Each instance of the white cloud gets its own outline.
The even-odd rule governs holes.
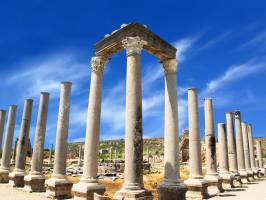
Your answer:
[[[184,38],[174,43],[175,48],[177,49],[177,53],[176,55],[178,60],[181,61],[185,60],[186,59],[186,55],[187,53],[192,47],[199,38],[197,37],[186,37],[188,38]]]
[[[265,45],[266,39],[266,31],[262,31],[264,32],[261,32],[256,35],[251,39],[242,45],[241,46],[240,48],[245,48],[255,45],[261,45],[261,43],[264,43]]]

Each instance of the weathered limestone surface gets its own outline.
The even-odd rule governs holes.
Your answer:
[[[254,148],[253,143],[254,145],[253,140],[252,127],[249,123],[248,128],[248,138],[249,146],[250,160],[251,168],[253,172],[253,175],[256,176],[258,175],[257,172],[258,174],[258,170],[255,165],[255,163]]]
[[[52,159],[53,155],[53,145],[52,143],[49,153],[49,159],[48,164],[51,165],[53,164],[53,157]]]
[[[208,190],[209,194],[216,194],[220,192],[223,192],[224,190],[222,186],[222,179],[218,174],[217,170],[216,157],[216,142],[214,132],[214,125],[213,106],[212,99],[210,98],[205,98],[204,106],[205,116],[205,137],[206,157],[206,176],[204,177],[208,182]]]
[[[101,105],[102,95],[102,90],[103,74],[105,66],[107,61],[107,57],[99,56],[101,57],[93,57],[91,61],[92,72],[91,75],[90,93],[88,109],[87,121],[86,138],[85,142],[84,159],[84,173],[79,183],[73,186],[73,193],[75,199],[85,199],[89,200],[93,199],[93,193],[103,194],[105,191],[105,187],[98,183],[97,177],[98,165],[97,167],[98,159],[99,140],[100,128]]]
[[[256,144],[256,148],[258,161],[258,166],[261,174],[265,175],[265,170],[263,164],[263,154],[261,145],[261,141],[259,139]]]
[[[14,187],[24,187],[25,184],[24,179],[25,174],[26,176],[25,169],[26,159],[28,147],[30,127],[33,101],[32,99],[26,99],[24,103],[24,107],[23,112],[21,125],[19,138],[17,146],[16,153],[15,167],[12,173],[10,173],[9,178],[9,184],[13,186]]]
[[[79,152],[78,165],[78,166],[82,166],[82,144],[80,144]]]
[[[244,152],[245,164],[246,170],[248,174],[248,177],[249,181],[252,181],[254,177],[253,176],[253,172],[251,168],[250,159],[250,154],[249,147],[248,136],[247,127],[246,123],[242,122],[241,124],[242,128],[243,142]]]
[[[190,170],[189,179],[186,180],[185,183],[187,186],[188,190],[186,194],[186,198],[189,199],[201,199],[208,198],[209,196],[207,189],[208,185],[208,181],[203,178],[202,170],[201,151],[201,147],[199,131],[199,122],[198,103],[197,90],[194,88],[192,88],[188,90],[188,105],[189,127],[189,156],[190,154],[189,162],[189,166]]]
[[[5,122],[6,116],[6,110],[0,110],[0,152],[2,152],[2,141],[4,129]]]
[[[13,105],[9,107],[8,119],[4,143],[4,147],[3,149],[1,162],[0,173],[0,183],[8,183],[9,181],[9,177],[10,163],[12,152],[12,144],[13,140],[14,132],[16,117],[17,106],[15,105]]]
[[[171,59],[163,62],[163,64],[165,75],[165,124],[164,147],[164,179],[162,183],[158,185],[158,194],[160,200],[164,200],[168,199],[177,200],[185,199],[186,187],[181,181],[180,177],[179,160],[178,122],[177,102],[176,79],[177,63],[176,59]]]
[[[219,123],[218,126],[218,141],[219,159],[219,175],[222,177],[223,181],[223,187],[227,189],[233,187],[233,181],[234,175],[229,172],[229,168],[227,146],[226,138],[225,125],[224,123]]]
[[[24,178],[25,184],[25,190],[29,191],[30,192],[44,192],[45,190],[45,177],[42,173],[43,161],[43,151],[45,138],[46,128],[48,110],[49,98],[49,93],[45,92],[42,92],[40,98],[39,108],[37,120],[36,130],[35,134],[34,147],[32,161],[31,170],[29,174]]]
[[[46,195],[52,198],[65,199],[73,197],[71,194],[72,184],[67,178],[66,173],[66,169],[67,147],[67,143],[69,123],[70,101],[71,91],[71,87],[72,83],[68,82],[62,82],[61,84],[59,109],[57,126],[56,139],[55,152],[54,171],[50,179],[46,183]]]
[[[151,193],[145,190],[143,184],[143,170],[142,166],[143,158],[143,148],[142,115],[142,98],[141,75],[140,56],[142,48],[145,42],[138,37],[128,37],[123,40],[123,45],[126,50],[127,54],[127,66],[126,89],[126,123],[125,128],[126,132],[125,141],[125,161],[124,184],[122,189],[115,194],[114,199],[119,200],[124,198],[141,199],[148,199],[152,198]]]
[[[236,141],[237,159],[238,168],[240,175],[241,181],[248,181],[248,176],[245,165],[244,149],[243,144],[242,128],[241,125],[241,116],[240,111],[234,111],[235,122],[236,134]]]

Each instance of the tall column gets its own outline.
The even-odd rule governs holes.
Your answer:
[[[201,144],[199,130],[199,120],[198,103],[197,90],[194,88],[190,88],[188,91],[188,114],[189,120],[188,118],[189,124],[189,164],[190,171],[189,178],[185,182],[188,188],[188,193],[187,191],[186,195],[188,199],[193,199],[197,198],[201,199],[206,198],[210,195],[207,193],[208,181],[203,178],[202,168],[201,151]]]
[[[79,153],[78,162],[78,166],[82,166],[82,146],[84,145],[80,144]]]
[[[150,163],[150,154],[149,143],[147,143],[147,162]]]
[[[148,194],[144,189],[143,182],[143,169],[142,165],[143,159],[143,148],[142,115],[142,98],[141,75],[141,52],[144,42],[141,38],[137,37],[128,37],[122,41],[123,46],[126,50],[127,54],[127,64],[126,87],[126,115],[125,130],[126,134],[125,139],[125,163],[124,180],[124,184],[121,190],[116,193],[114,199],[130,198],[135,199],[151,195],[151,193]]]
[[[1,165],[0,170],[0,183],[8,183],[9,181],[9,177],[10,163],[12,152],[12,145],[14,133],[15,124],[16,120],[16,116],[17,106],[15,105],[13,105],[9,107],[8,119],[7,124],[5,136],[3,152],[2,153]]]
[[[67,178],[66,173],[67,145],[69,122],[70,104],[71,90],[72,82],[61,82],[59,110],[58,114],[57,129],[56,133],[55,156],[54,165],[54,169],[53,173],[51,177],[46,183],[47,187],[46,192],[47,196],[54,198],[63,199],[71,198],[71,194],[72,184]]]
[[[262,150],[261,141],[259,140],[257,140],[256,147],[258,162],[258,164],[260,172],[261,173],[265,175],[265,170],[263,166],[263,154]]]
[[[246,181],[248,177],[246,176],[248,175],[245,167],[245,165],[244,151],[243,142],[242,130],[241,123],[241,116],[240,111],[234,111],[235,124],[236,134],[236,141],[237,159],[238,168],[240,175],[240,177],[242,181]]]
[[[11,164],[15,164],[16,156],[16,151],[18,142],[18,138],[16,136],[14,148],[12,156]]]
[[[31,170],[29,174],[24,178],[25,184],[25,189],[30,192],[44,192],[45,190],[45,177],[42,172],[43,162],[43,152],[45,137],[48,111],[49,97],[49,93],[45,92],[42,92],[40,96],[39,108],[38,113],[34,143],[34,147],[32,159]]]
[[[226,115],[226,123],[227,137],[228,155],[229,167],[229,171],[235,176],[239,176],[238,169],[237,161],[236,148],[236,143],[234,135],[234,128],[232,114],[231,112],[227,112]]]
[[[248,179],[251,181],[253,178],[253,172],[251,168],[250,160],[250,156],[248,137],[247,127],[246,123],[242,122],[241,121],[242,130],[243,142],[244,152],[245,164],[246,170],[248,174]]]
[[[205,136],[206,156],[206,176],[204,177],[208,182],[208,190],[209,194],[216,194],[220,192],[223,192],[224,190],[222,187],[222,178],[218,175],[217,171],[216,156],[216,142],[214,132],[214,125],[213,106],[212,99],[210,98],[205,98],[204,106],[205,116]]]
[[[13,171],[9,176],[9,183],[14,187],[24,187],[25,182],[24,181],[24,176],[26,175],[25,168],[27,152],[28,148],[29,136],[30,129],[31,117],[33,101],[32,99],[26,99],[24,102],[24,107],[22,117],[21,126],[20,131],[19,138],[16,150],[16,154],[15,167]]]
[[[53,164],[53,157],[52,159],[53,155],[53,145],[52,143],[49,153],[49,159],[48,164],[51,165]]]
[[[88,110],[87,119],[86,138],[85,142],[83,176],[78,184],[73,185],[73,191],[75,199],[87,199],[89,200],[93,198],[93,193],[103,194],[105,191],[105,187],[98,183],[97,175],[98,169],[98,157],[99,145],[100,123],[101,110],[102,94],[102,90],[103,74],[107,61],[107,57],[103,56],[92,57],[91,64],[91,77],[90,90]]]
[[[112,148],[113,150],[112,145],[109,149],[109,159],[111,162],[113,158],[112,157],[112,153],[113,155]]]
[[[247,127],[248,136],[249,148],[250,160],[251,168],[253,172],[254,173],[252,174],[257,176],[257,169],[255,165],[254,147],[253,143],[253,139],[252,128],[250,124],[248,124]]]
[[[2,151],[2,143],[4,128],[6,116],[6,110],[0,110],[0,154]]]
[[[159,199],[163,200],[166,199],[172,199],[174,200],[185,199],[186,187],[181,181],[180,176],[179,159],[178,122],[178,116],[177,93],[177,82],[176,78],[177,68],[177,60],[175,59],[164,60],[163,63],[165,78],[165,110],[164,141],[164,180],[158,187],[158,191]]]
[[[229,171],[228,153],[227,150],[228,150],[227,145],[226,137],[225,124],[223,123],[218,123],[218,138],[219,162],[219,175],[222,177],[223,181],[223,185],[225,188],[229,188],[233,187],[233,179],[234,175],[232,175]]]

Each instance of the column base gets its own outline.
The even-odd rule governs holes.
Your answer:
[[[151,192],[144,189],[135,190],[131,190],[123,188],[122,189],[115,193],[114,197],[112,198],[115,200],[153,200],[153,197]]]
[[[209,198],[210,196],[207,189],[208,187],[208,181],[202,178],[190,178],[183,182],[187,185],[188,191],[186,193],[186,199],[189,200],[193,200],[197,199],[197,200]]]
[[[186,185],[182,183],[177,183],[175,186],[173,183],[173,185],[162,183],[157,186],[158,196],[158,200],[185,200],[186,198],[186,193],[187,189]]]
[[[53,177],[49,179],[48,179],[45,184],[46,184],[46,195],[48,198],[59,199],[68,199],[72,198],[71,191],[73,184],[65,177],[59,178]]]
[[[0,183],[9,183],[9,171],[10,170],[6,169],[1,168],[0,171]]]
[[[233,175],[228,172],[229,173],[222,173],[218,174],[220,175],[221,178],[222,176],[222,184],[224,189],[230,189],[234,187],[233,180],[234,182],[234,175]]]
[[[209,194],[212,195],[216,195],[221,192],[224,192],[223,185],[222,187],[223,180],[218,174],[216,175],[207,175],[203,178],[208,181],[208,187],[207,189]]]
[[[248,170],[247,172],[248,176],[248,181],[250,182],[254,181],[253,171],[252,170]]]
[[[239,170],[240,178],[242,183],[248,183],[249,182],[248,175],[247,171],[245,170]]]
[[[25,171],[23,170],[19,170],[15,169],[12,173],[9,174],[9,185],[11,185],[13,187],[24,187],[25,185],[24,176],[25,178]]]
[[[25,180],[25,185],[24,190],[30,192],[44,192],[46,191],[45,184],[45,176],[40,174],[38,175],[30,174],[26,176],[25,175],[24,182]]]
[[[86,180],[84,180],[80,179],[82,180],[78,183],[73,185],[73,187],[72,191],[74,196],[74,200],[94,200],[94,195],[95,193],[101,195],[103,195],[105,191],[105,186],[102,185],[97,182],[86,182]]]

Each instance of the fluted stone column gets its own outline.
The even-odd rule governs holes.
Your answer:
[[[45,177],[42,172],[43,162],[43,156],[46,127],[48,111],[49,97],[49,93],[45,92],[42,92],[40,96],[39,108],[38,113],[36,128],[35,134],[34,145],[32,160],[30,173],[24,178],[25,184],[25,190],[29,191],[30,192],[44,192],[45,190]]]
[[[14,148],[12,156],[11,164],[15,164],[16,155],[16,151],[18,142],[18,137],[17,139],[16,137],[15,142]]]
[[[259,169],[261,174],[265,175],[265,170],[263,166],[263,154],[262,150],[261,141],[259,140],[257,140],[256,147],[258,162]]]
[[[72,198],[71,194],[72,184],[67,178],[66,173],[67,145],[69,122],[70,104],[71,90],[72,82],[61,82],[59,110],[58,115],[57,127],[56,136],[55,153],[54,166],[54,170],[52,175],[50,179],[46,183],[47,188],[46,189],[46,196],[53,198],[63,199]]]
[[[15,105],[13,105],[9,107],[9,110],[7,124],[5,136],[3,152],[2,151],[2,156],[0,170],[0,183],[8,183],[9,181],[9,177],[10,163],[12,152],[12,147],[14,132],[15,124],[16,120],[16,116],[17,106]]]
[[[248,181],[248,176],[245,165],[244,149],[243,142],[242,130],[241,123],[241,116],[240,111],[234,111],[235,124],[236,134],[236,144],[237,156],[237,160],[238,168],[241,180],[242,181]]]
[[[0,110],[0,154],[2,151],[2,143],[4,128],[6,116],[6,110]]]
[[[142,98],[141,75],[141,56],[140,56],[142,48],[145,42],[139,37],[128,37],[122,41],[123,46],[126,50],[127,54],[127,66],[126,89],[126,117],[125,130],[126,134],[125,139],[125,160],[124,183],[122,189],[115,194],[114,199],[125,199],[129,198],[133,199],[144,198],[144,199],[152,194],[146,191],[143,184],[143,148],[142,115]]]
[[[53,163],[53,157],[52,159],[53,155],[53,145],[52,143],[49,153],[49,158],[48,165],[52,165]]]
[[[246,170],[248,174],[248,178],[251,182],[254,177],[253,176],[253,172],[251,168],[250,159],[250,154],[249,147],[248,136],[247,127],[246,123],[242,122],[241,121],[242,130],[243,142],[244,152],[245,164]]]
[[[219,162],[219,175],[222,177],[223,181],[223,187],[225,188],[229,188],[233,187],[233,181],[234,175],[229,172],[228,151],[227,153],[228,150],[226,138],[225,124],[223,123],[218,123],[218,138]]]
[[[165,107],[164,144],[164,179],[162,183],[158,185],[158,190],[159,200],[169,199],[176,200],[185,199],[186,187],[182,182],[180,178],[179,158],[178,123],[178,116],[177,93],[177,82],[176,78],[177,68],[177,63],[176,59],[171,59],[163,61],[164,72],[165,76]]]
[[[220,192],[223,192],[224,190],[222,186],[222,179],[218,174],[217,170],[216,157],[216,143],[214,131],[214,125],[213,106],[212,99],[210,98],[205,98],[204,104],[205,118],[205,136],[206,156],[206,176],[204,177],[208,182],[208,190],[209,194],[216,194]]]
[[[89,200],[93,199],[93,193],[103,194],[105,191],[105,187],[98,183],[97,175],[98,169],[98,158],[99,144],[100,124],[101,108],[102,94],[102,90],[103,74],[105,66],[107,62],[107,57],[102,56],[92,57],[91,66],[92,70],[91,75],[90,92],[88,109],[87,120],[86,138],[85,142],[84,159],[83,176],[78,184],[75,184],[73,187],[74,199],[84,199]]]
[[[252,128],[250,124],[248,124],[247,127],[248,136],[249,148],[250,160],[251,168],[253,172],[253,175],[255,176],[259,175],[257,173],[258,171],[255,165],[254,147],[253,143],[253,139]]]
[[[197,90],[194,88],[192,88],[188,90],[188,110],[189,132],[189,165],[190,171],[189,178],[185,182],[188,188],[188,190],[186,194],[187,199],[193,199],[197,198],[199,199],[208,198],[209,195],[207,191],[208,184],[207,180],[203,178],[202,168],[201,151],[201,144],[199,130],[199,120],[198,103]]]
[[[84,145],[80,144],[79,151],[78,164],[78,166],[82,166],[82,146]]]
[[[10,173],[9,178],[9,183],[14,187],[24,187],[25,182],[24,181],[24,176],[26,175],[25,168],[27,152],[28,148],[29,136],[30,129],[31,117],[33,101],[32,99],[26,99],[24,103],[24,108],[22,116],[21,126],[20,131],[19,138],[16,150],[16,154],[15,167],[12,173]]]

